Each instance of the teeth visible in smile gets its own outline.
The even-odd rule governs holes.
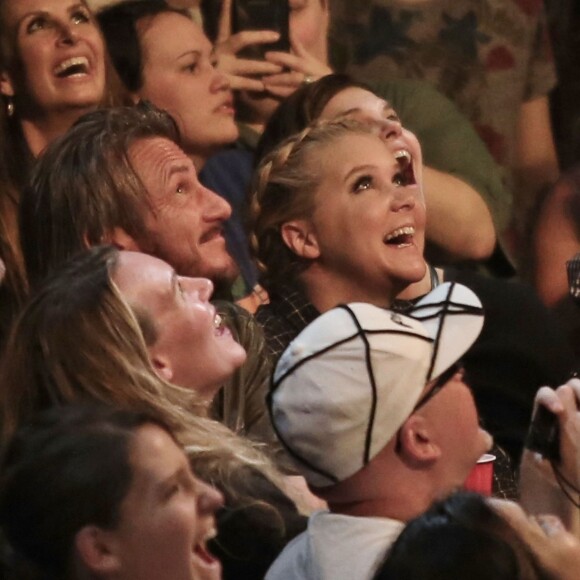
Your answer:
[[[215,329],[219,329],[222,325],[223,320],[221,316],[218,314],[216,314],[214,320],[214,327]]]
[[[56,75],[60,75],[64,73],[72,67],[79,66],[83,67],[88,68],[89,64],[88,59],[82,55],[78,57],[73,57],[64,61],[54,68],[54,72]]]
[[[410,226],[406,226],[395,230],[386,236],[385,241],[388,241],[387,242],[400,236],[407,235],[414,235],[415,230],[414,227]]]
[[[213,555],[208,549],[206,544],[211,540],[217,536],[217,529],[213,526],[205,532],[203,536],[193,547],[193,555],[195,560],[198,561],[200,560],[206,564],[214,565],[217,561]]]
[[[412,157],[409,151],[402,149],[397,151],[394,154],[396,160],[398,161],[402,159],[404,159],[409,163],[411,162],[412,158]]]

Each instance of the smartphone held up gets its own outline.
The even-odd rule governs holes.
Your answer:
[[[232,33],[248,30],[271,30],[277,32],[280,36],[276,42],[267,44],[253,45],[244,49],[240,54],[242,57],[262,60],[266,51],[282,51],[286,52],[290,51],[289,28],[289,9],[288,0],[232,0],[232,12],[231,16],[232,28]]]
[[[525,444],[528,449],[540,453],[544,458],[555,461],[560,461],[560,453],[559,428],[557,416],[540,404],[536,410],[532,419]]]

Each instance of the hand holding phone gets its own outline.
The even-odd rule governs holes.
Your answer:
[[[560,434],[558,420],[556,415],[542,405],[538,405],[531,422],[525,443],[526,448],[539,453],[545,458],[551,460],[560,461]]]
[[[261,78],[267,75],[276,75],[284,69],[278,64],[266,61],[243,57],[249,47],[264,45],[264,49],[256,52],[265,53],[268,47],[279,40],[279,33],[271,30],[247,30],[234,34],[232,28],[232,13],[234,9],[234,0],[206,0],[202,5],[205,29],[214,43],[214,51],[215,65],[218,70],[227,76],[232,90],[255,92],[264,92],[265,88]],[[213,5],[214,9],[210,10]]]
[[[266,51],[281,51],[286,52],[290,51],[289,28],[289,9],[288,0],[232,0],[232,10],[231,14],[232,34],[244,31],[270,30],[279,33],[278,41],[266,44],[257,44],[246,47],[239,53],[241,57],[263,60]]]

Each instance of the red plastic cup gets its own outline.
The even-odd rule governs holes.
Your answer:
[[[479,458],[479,459],[467,478],[464,484],[464,489],[470,491],[476,492],[486,496],[491,496],[493,484],[493,467],[496,456],[489,454],[485,454]]]

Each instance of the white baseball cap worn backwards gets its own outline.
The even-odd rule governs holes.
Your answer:
[[[435,379],[457,362],[476,340],[483,326],[483,309],[480,301],[472,291],[458,283],[444,283],[425,296],[405,315],[364,303],[354,303],[339,306],[321,315],[298,335],[283,353],[276,367],[268,400],[273,425],[280,439],[309,483],[315,487],[325,487],[346,479],[361,469],[389,442],[412,412],[427,383]]]

